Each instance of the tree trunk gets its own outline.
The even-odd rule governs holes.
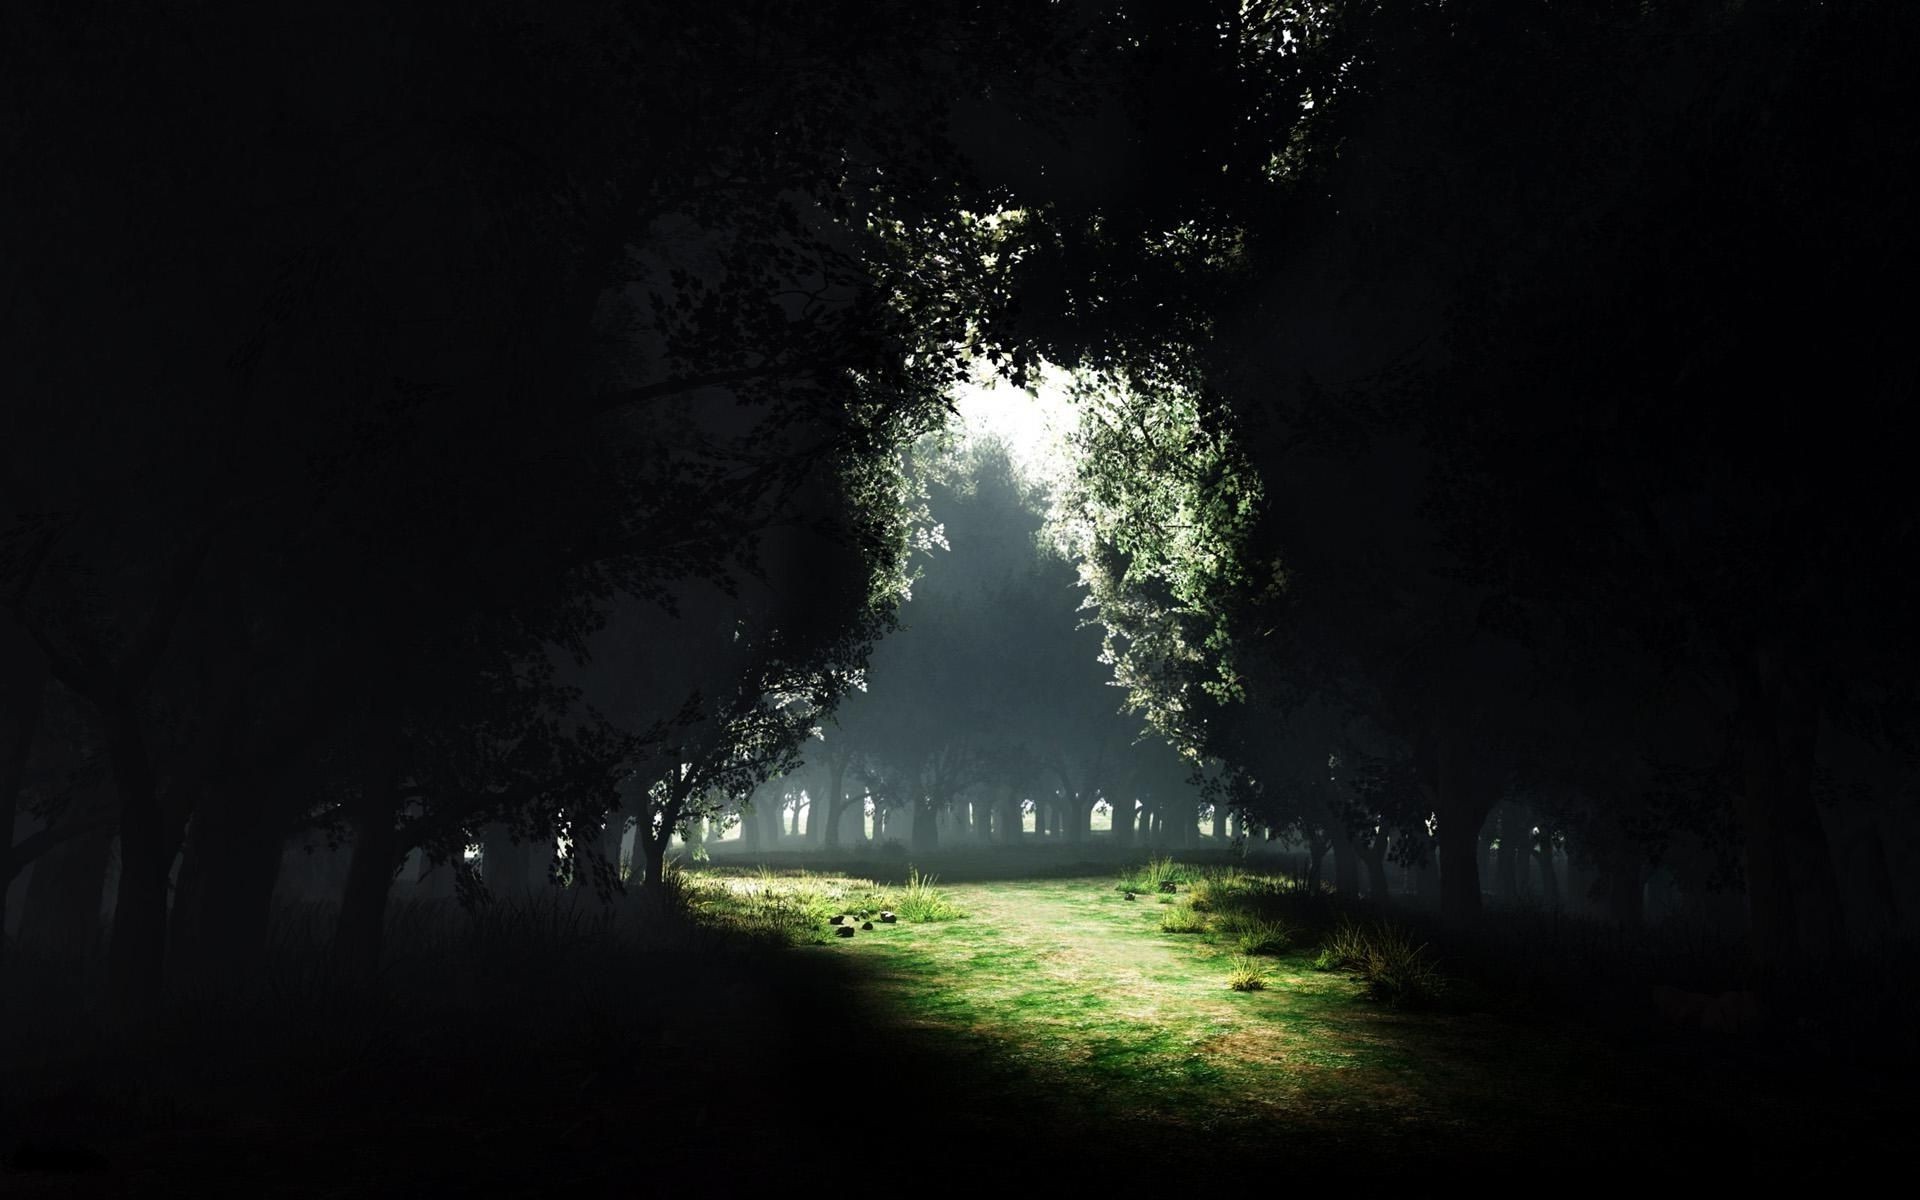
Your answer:
[[[1334,857],[1335,887],[1338,895],[1351,899],[1358,897],[1360,888],[1360,856],[1358,848],[1343,826],[1335,824],[1330,841]]]
[[[1900,915],[1898,897],[1892,881],[1883,837],[1877,825],[1868,829],[1862,838],[1865,863],[1863,872],[1869,905],[1869,918],[1874,934],[1883,939],[1896,935],[1900,927]]]
[[[1389,903],[1391,893],[1386,864],[1387,840],[1384,834],[1375,834],[1365,849],[1356,848],[1367,871],[1368,883],[1368,899],[1373,905],[1384,906]]]
[[[125,698],[105,717],[108,752],[119,802],[121,863],[109,951],[109,993],[114,1014],[123,1021],[141,1022],[158,1009],[164,982],[170,873],[180,834],[164,809],[135,702]]]
[[[1227,812],[1225,804],[1216,802],[1211,806],[1212,828],[1212,837],[1219,841],[1224,841],[1228,837],[1227,826]]]
[[[1611,920],[1625,928],[1636,929],[1643,925],[1644,914],[1645,876],[1642,857],[1639,851],[1623,840],[1608,867],[1607,882],[1608,914]]]
[[[666,853],[672,836],[671,827],[666,825],[658,834],[649,829],[643,828],[637,833],[635,844],[642,856],[645,873],[642,887],[647,893],[656,895],[663,883]]]
[[[1561,907],[1559,887],[1554,860],[1554,852],[1551,829],[1543,827],[1538,843],[1532,848],[1540,876],[1543,901],[1550,911]]]
[[[396,819],[399,774],[396,747],[383,744],[364,765],[359,797],[350,816],[353,832],[352,851],[337,924],[335,942],[336,966],[347,978],[365,980],[377,974],[382,954],[385,916],[394,880],[404,861]]]
[[[761,822],[759,804],[755,799],[749,798],[742,807],[740,814],[740,840],[742,849],[751,852],[761,849]],[[636,847],[631,877],[639,880],[644,869],[643,856]]]
[[[582,819],[578,823],[582,836],[569,848],[572,861],[570,868],[571,885],[577,889],[598,891],[600,881],[600,872],[605,869],[617,870],[620,841],[623,835],[625,815],[617,811],[595,820]]]
[[[837,850],[841,844],[841,823],[845,805],[844,786],[845,762],[837,757],[828,763],[826,802],[827,818],[823,832],[823,846],[829,850]]]
[[[1845,933],[1832,857],[1810,790],[1819,718],[1805,684],[1791,673],[1783,650],[1770,647],[1756,649],[1742,674],[1742,701],[1737,719],[1741,783],[1738,805],[1746,839],[1746,870],[1753,952],[1762,965],[1786,964],[1804,955],[1820,956],[1845,946]]]
[[[176,888],[170,928],[176,977],[197,980],[224,991],[252,975],[265,951],[273,898],[283,862],[284,836],[275,815],[262,800],[263,783],[216,782],[203,797],[192,822]]]
[[[18,939],[22,945],[84,955],[101,935],[104,891],[115,833],[110,823],[51,848],[35,864],[22,905]]]
[[[927,853],[937,850],[939,844],[938,823],[939,807],[931,796],[923,795],[916,800],[912,813],[911,848],[916,853]]]
[[[1497,806],[1499,847],[1497,861],[1497,886],[1502,902],[1511,905],[1520,899],[1519,867],[1521,862],[1522,834],[1519,827],[1521,819],[1515,805],[1503,803]]]
[[[1442,892],[1437,861],[1437,844],[1430,838],[1425,848],[1425,855],[1417,867],[1413,868],[1414,878],[1414,894],[1423,906],[1429,908],[1439,908],[1442,902]]]
[[[557,840],[545,835],[526,844],[526,868],[525,883],[530,893],[538,898],[546,896],[560,883],[560,867]]]
[[[526,895],[530,880],[530,847],[525,843],[515,842],[509,827],[501,822],[487,825],[482,834],[482,878],[489,893],[496,898],[510,898]]]
[[[1598,881],[1586,859],[1592,851],[1583,843],[1579,845],[1583,856],[1577,861],[1574,855],[1575,843],[1569,836],[1565,848],[1566,906],[1569,911],[1578,914],[1589,913],[1594,906],[1594,894]]]
[[[18,804],[31,752],[44,712],[44,697],[51,673],[46,659],[24,629],[9,620],[0,620],[0,839],[0,914],[0,970],[4,970],[4,958],[8,920],[8,894],[18,872],[14,858],[14,838],[19,810]]]
[[[1125,799],[1109,799],[1109,806],[1112,813],[1112,827],[1115,845],[1124,848],[1133,845],[1137,810],[1137,800],[1131,796]]]
[[[8,895],[15,877],[14,845],[19,795],[43,710],[42,699],[46,682],[44,664],[31,645],[22,648],[42,665],[36,672],[13,674],[0,682],[6,693],[0,696],[0,840],[0,896],[0,971],[4,971],[4,959],[8,921]]]
[[[1439,746],[1438,773],[1435,789],[1442,913],[1445,920],[1462,925],[1475,923],[1483,909],[1478,859],[1483,827],[1491,805],[1480,798],[1479,774],[1467,759],[1464,751],[1449,740]]]
[[[1000,801],[1001,821],[1001,842],[1006,845],[1015,845],[1021,843],[1023,836],[1023,813],[1017,790],[1011,787],[1003,788]]]
[[[1481,911],[1482,903],[1477,857],[1479,828],[1462,820],[1446,821],[1444,814],[1438,833],[1442,913],[1451,922],[1466,924],[1476,921]]]

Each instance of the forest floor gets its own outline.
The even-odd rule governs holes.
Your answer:
[[[1218,911],[1188,934],[1162,931],[1163,919],[1195,911],[1193,890],[1125,899],[1114,874],[938,885],[961,915],[835,935],[831,913],[908,906],[901,885],[827,875],[718,870],[690,875],[684,917],[650,916],[638,897],[607,911],[587,897],[465,914],[453,906],[407,905],[389,926],[390,964],[375,992],[330,987],[312,941],[286,931],[258,989],[243,997],[179,996],[161,1023],[137,1036],[95,1022],[81,980],[42,970],[0,990],[0,1195],[217,1195],[342,1197],[453,1194],[644,1196],[706,1191],[1030,1188],[1058,1181],[1125,1193],[1293,1178],[1371,1187],[1512,1172],[1565,1187],[1697,1176],[1828,1183],[1865,1174],[1907,1144],[1905,1085],[1834,1069],[1781,1040],[1594,1023],[1557,1006],[1521,1003],[1462,980],[1440,1003],[1383,1003],[1353,971],[1319,969],[1324,930],[1301,925],[1280,953],[1260,956],[1263,990],[1229,989],[1239,941]]]
[[[1161,923],[1184,899],[1151,893],[1128,898],[1107,878],[999,882],[943,887],[964,919],[877,928],[818,949],[864,964],[862,984],[891,1023],[938,1043],[1005,1094],[1050,1096],[1060,1123],[1094,1127],[1124,1158],[1208,1174],[1239,1157],[1222,1146],[1306,1162],[1367,1164],[1368,1173],[1420,1172],[1435,1161],[1541,1161],[1610,1176],[1626,1167],[1820,1175],[1833,1166],[1891,1150],[1884,1131],[1897,1112],[1885,1095],[1851,1088],[1814,1097],[1719,1038],[1697,1032],[1622,1045],[1617,1031],[1592,1028],[1558,1013],[1494,1012],[1466,986],[1445,1002],[1405,1008],[1380,1002],[1352,972],[1317,969],[1318,950],[1310,940],[1257,960],[1265,985],[1249,992],[1230,989],[1230,974],[1247,963],[1227,933],[1162,931]]]

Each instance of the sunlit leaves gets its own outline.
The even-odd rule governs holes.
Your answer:
[[[1259,480],[1223,423],[1208,419],[1195,395],[1182,389],[1134,390],[1082,375],[1073,392],[1082,417],[1074,442],[1078,470],[1054,508],[1049,528],[1056,546],[1077,563],[1090,615],[1105,629],[1104,655],[1132,707],[1191,754],[1206,743],[1203,709],[1244,698],[1244,686],[1235,665],[1227,613],[1278,597],[1284,578],[1277,564],[1254,558],[1250,540],[1263,495]]]

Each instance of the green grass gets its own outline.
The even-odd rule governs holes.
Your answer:
[[[1258,962],[1243,955],[1238,955],[1231,960],[1229,968],[1228,985],[1232,990],[1240,992],[1260,991],[1265,989],[1268,976],[1267,972]]]
[[[1416,944],[1406,931],[1389,923],[1361,923],[1344,920],[1327,938],[1313,964],[1318,971],[1350,970],[1364,980],[1372,997],[1394,1004],[1417,1005],[1435,1003],[1447,990],[1447,981],[1426,944]]]
[[[952,920],[965,916],[964,912],[935,887],[936,877],[910,869],[908,880],[904,887],[888,895],[888,906],[903,920],[914,922],[934,922]]]
[[[1408,1089],[1408,1052],[1379,1026],[1393,1010],[1367,1001],[1363,984],[1344,975],[1316,975],[1303,958],[1266,955],[1248,970],[1258,990],[1231,991],[1239,936],[1199,934],[1216,919],[1183,902],[1166,909],[1131,903],[1099,880],[1070,879],[951,886],[947,897],[968,912],[968,920],[912,925],[886,937],[856,936],[837,949],[874,967],[872,985],[884,1011],[927,1036],[946,1041],[996,1079],[1016,1077],[1087,1109],[1139,1119],[1149,1113],[1176,1126],[1268,1120],[1277,1112],[1347,1111]],[[1162,921],[1194,933],[1162,933]],[[1272,930],[1265,930],[1267,950],[1279,949]]]
[[[881,920],[881,913],[891,910],[902,924],[951,921],[967,915],[936,884],[936,878],[911,869],[904,885],[886,888],[869,878],[761,868],[749,872],[722,869],[688,871],[676,891],[686,898],[681,902],[702,921],[731,931],[790,944],[816,944],[841,940],[834,917],[857,928],[870,920],[877,930],[895,928]]]
[[[1193,905],[1189,903],[1177,905],[1163,915],[1159,925],[1160,931],[1168,933],[1205,933],[1208,927],[1206,916]]]
[[[1180,1127],[1253,1129],[1269,1122],[1348,1127],[1376,1121],[1399,1129],[1449,1113],[1466,1122],[1501,1118],[1522,1125],[1538,1112],[1566,1111],[1563,1084],[1573,1046],[1490,1032],[1475,1014],[1382,1003],[1374,982],[1349,969],[1316,973],[1311,959],[1319,934],[1274,914],[1283,910],[1314,916],[1322,902],[1286,880],[1195,875],[1209,883],[1210,914],[1182,902],[1166,908],[1126,902],[1109,881],[1076,879],[953,885],[949,895],[970,914],[966,921],[913,926],[887,938],[852,938],[844,953],[875,966],[872,984],[885,1013],[972,1058],[983,1075],[1020,1079],[1095,1113]]]
[[[901,1031],[964,1068],[939,1086],[975,1096],[1021,1095],[1100,1129],[1113,1123],[1169,1146],[1288,1135],[1342,1139],[1361,1129],[1382,1154],[1397,1146],[1457,1153],[1480,1137],[1548,1141],[1570,1129],[1641,1119],[1653,1094],[1668,1115],[1718,1103],[1707,1077],[1664,1076],[1657,1093],[1649,1082],[1668,1068],[1658,1054],[1640,1053],[1625,1072],[1618,1047],[1582,1025],[1546,1022],[1498,1003],[1471,1009],[1439,971],[1433,953],[1399,925],[1344,919],[1337,901],[1289,879],[1233,870],[1195,871],[1167,907],[1126,901],[1108,877],[947,884],[937,894],[968,919],[911,922],[800,950],[845,965],[862,1020]],[[851,878],[776,878],[770,886],[889,901],[901,892]],[[933,880],[909,877],[918,888],[933,889]]]
[[[1169,857],[1155,857],[1125,871],[1116,887],[1118,891],[1131,891],[1137,894],[1162,893],[1169,883],[1177,888],[1180,884],[1190,884],[1196,876],[1196,868],[1177,863]]]
[[[1292,933],[1282,922],[1257,918],[1242,918],[1231,927],[1222,931],[1232,934],[1234,946],[1240,954],[1251,956],[1285,954],[1292,944]]]

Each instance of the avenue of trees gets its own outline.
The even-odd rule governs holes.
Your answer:
[[[1187,766],[1169,744],[1122,710],[1109,668],[1101,663],[1101,637],[1082,610],[1074,566],[1041,538],[1049,498],[1044,482],[1026,478],[1001,441],[921,447],[915,455],[937,541],[916,557],[911,599],[900,607],[901,629],[878,644],[862,682],[800,753],[807,766],[771,781],[740,813],[746,849],[775,849],[781,828],[768,819],[789,806],[805,808],[804,845],[838,851],[856,840],[893,842],[917,854],[957,845],[1012,845],[1030,837],[1067,845],[1088,842],[1097,808],[1116,845],[1189,845],[1203,801]]]
[[[1200,804],[1331,855],[1336,887],[1383,896],[1388,861],[1432,885],[1450,919],[1474,921],[1490,882],[1596,897],[1633,923],[1652,872],[1694,893],[1743,896],[1757,959],[1792,964],[1911,922],[1897,878],[1914,853],[1916,532],[1900,418],[1916,388],[1908,332],[1916,17],[1903,6],[1714,2],[914,5],[581,5],[495,0],[432,11],[344,3],[266,17],[204,8],[14,5],[0,28],[4,370],[0,497],[0,886],[19,880],[19,938],[83,943],[110,885],[109,987],[122,1014],[151,1012],[170,979],[243,980],[298,847],[339,845],[337,963],[373,971],[395,873],[423,859],[464,896],[539,877],[615,891],[621,836],[632,831],[633,887],[659,882],[665,849],[802,771],[829,841],[868,800],[923,853],[947,839],[1011,841],[1025,817],[1072,841],[1104,803],[1123,842],[1149,820],[1192,831]],[[1076,470],[1042,496],[990,444],[943,456],[925,448],[977,360],[1024,384],[1052,362],[1079,380]]]

